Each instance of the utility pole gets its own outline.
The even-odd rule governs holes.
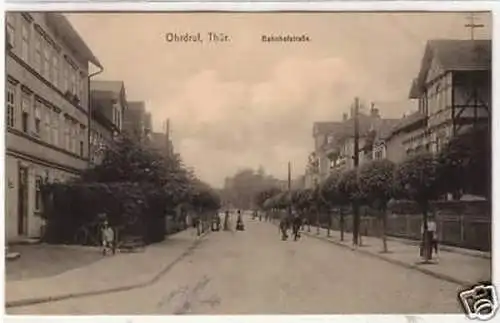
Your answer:
[[[477,24],[475,21],[475,15],[474,13],[470,13],[467,17],[467,20],[470,22],[464,26],[470,29],[470,36],[471,40],[475,40],[474,35],[475,37],[474,30],[477,28],[483,28],[484,26],[484,24]]]
[[[291,162],[288,162],[288,192],[290,200],[291,202]],[[291,203],[289,203],[288,210],[288,216],[291,217],[292,209]]]
[[[170,120],[171,119],[167,118],[165,123],[166,133],[165,131],[166,145],[166,153],[169,158],[171,154],[170,134]]]
[[[359,98],[356,96],[354,104],[354,154],[353,158],[354,164],[354,169],[357,169],[359,162]],[[356,199],[353,204],[353,245],[358,246],[359,240],[360,219],[359,208],[359,203]]]

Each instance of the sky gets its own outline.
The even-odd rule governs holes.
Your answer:
[[[412,79],[417,75],[427,39],[470,39],[470,30],[466,28],[466,13],[260,13],[75,13],[66,15],[104,67],[104,72],[95,79],[124,81],[128,100],[146,101],[147,110],[152,113],[154,131],[164,131],[163,122],[169,117],[175,150],[180,153],[186,164],[193,167],[201,179],[216,187],[222,187],[225,178],[244,168],[258,168],[261,164],[269,174],[286,179],[287,163],[291,160],[293,177],[304,174],[308,154],[313,150],[312,126],[314,121],[336,121],[348,110],[357,95],[367,107],[373,101],[384,117],[398,118],[416,107],[407,98]],[[199,33],[203,35],[204,43],[175,43],[165,41],[165,33]],[[261,35],[308,35],[310,42],[261,42]],[[475,31],[476,38],[491,38],[491,15],[477,13],[476,18],[486,27]],[[208,41],[207,32],[223,33],[231,37],[229,42],[213,43]]]

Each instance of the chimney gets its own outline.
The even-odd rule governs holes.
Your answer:
[[[347,113],[343,113],[343,121],[347,121],[348,117],[348,114]]]
[[[375,118],[379,118],[380,117],[379,110],[377,108],[373,108],[371,111],[371,116]]]

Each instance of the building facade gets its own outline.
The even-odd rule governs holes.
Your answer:
[[[105,150],[112,147],[116,135],[122,133],[123,117],[127,108],[126,92],[124,83],[121,81],[90,81],[91,95],[91,113],[90,136],[90,162],[94,165],[101,163],[104,157]]]
[[[40,236],[43,224],[40,216],[42,205],[40,186],[44,181],[63,181],[76,177],[88,166],[89,156],[88,133],[89,124],[88,91],[89,63],[102,67],[91,51],[63,15],[54,13],[36,13],[6,12],[6,81],[5,86],[6,96],[6,202],[6,237],[7,241],[28,237]]]
[[[129,101],[127,104],[128,107],[124,114],[123,119],[123,132],[139,141],[142,141],[146,139],[148,123],[150,124],[150,117],[148,118],[145,106],[145,102],[139,101]]]
[[[419,114],[426,119],[425,125],[420,132],[416,133],[403,141],[405,148],[410,153],[426,150],[437,153],[452,137],[469,127],[480,124],[486,124],[490,122],[492,84],[491,79],[491,40],[432,40],[427,43],[419,74],[412,84],[409,97],[419,101]]]

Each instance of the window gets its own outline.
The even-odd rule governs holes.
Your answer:
[[[85,87],[87,82],[87,77],[84,75],[80,74],[79,91],[78,95],[81,101],[83,97],[84,98]]]
[[[29,22],[24,19],[23,18],[22,28],[22,32],[21,53],[21,57],[24,61],[28,63],[29,61],[29,52],[30,54],[29,47],[30,29],[30,25]]]
[[[6,14],[6,23],[7,21],[6,28],[6,35],[8,43],[10,46],[15,47],[15,16],[12,14]]]
[[[59,87],[59,63],[58,56],[56,52],[52,53],[54,54],[52,58],[52,72],[53,82],[56,87]]]
[[[44,57],[43,69],[42,73],[45,78],[50,81],[51,81],[50,58],[50,50],[51,50],[48,43],[45,43],[44,50],[43,49]]]
[[[84,144],[83,140],[80,140],[79,145],[79,153],[82,158],[84,155]]]
[[[52,142],[51,137],[52,137],[51,132],[51,117],[52,111],[50,107],[46,106],[44,107],[45,113],[45,121],[44,129],[45,127],[44,134],[45,140],[49,143],[51,143]]]
[[[64,119],[64,146],[66,150],[70,150],[70,128],[69,121],[66,117],[66,119]]]
[[[36,101],[35,100],[34,107],[34,131],[36,135],[40,136],[41,134],[41,106],[40,102]]]
[[[80,93],[80,79],[79,74],[76,70],[75,73],[75,91],[73,92],[79,99],[81,98]]]
[[[8,127],[14,127],[15,125],[15,97],[16,91],[15,87],[9,84],[6,88],[6,115],[7,119],[6,122]]]
[[[68,77],[69,79],[68,72],[68,65],[66,61],[63,61],[62,66],[62,88],[63,92],[65,92],[69,90],[69,82]]]
[[[29,131],[29,127],[30,117],[29,119],[30,113],[30,99],[27,95],[23,95],[21,103],[22,117],[22,131],[27,133]]]
[[[70,78],[70,91],[72,94],[76,94],[77,93],[76,82],[76,71],[71,67],[69,68]]]
[[[57,146],[59,145],[59,127],[60,123],[59,119],[59,115],[56,111],[52,112],[52,143]]]
[[[40,73],[41,73],[42,59],[41,40],[42,42],[41,35],[38,33],[36,33],[35,38],[35,43],[34,60],[33,64],[36,71]]]
[[[36,176],[35,185],[35,209],[36,211],[40,211],[42,207],[42,200],[41,187],[43,182],[43,178],[40,176]]]

